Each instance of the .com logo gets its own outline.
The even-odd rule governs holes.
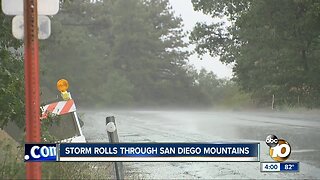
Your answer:
[[[56,161],[57,157],[57,151],[56,144],[44,144],[38,143],[40,144],[25,144],[25,153],[24,160],[27,162],[33,162],[39,161],[37,162],[46,161]]]
[[[288,159],[291,153],[291,147],[289,143],[285,140],[283,139],[279,139],[274,135],[271,135],[267,136],[265,143],[270,147],[269,150],[269,154],[272,159],[279,162],[282,162]]]

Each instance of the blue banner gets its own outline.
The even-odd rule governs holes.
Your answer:
[[[102,143],[65,143],[61,144],[25,144],[25,161],[105,161],[180,161],[259,161],[260,143],[239,143],[235,144],[229,143],[225,144],[217,143],[120,143],[116,144]]]
[[[130,143],[108,144],[92,143],[94,144],[71,144],[67,143],[65,144],[60,144],[60,161],[259,161],[259,143],[232,144],[196,143],[144,143]]]

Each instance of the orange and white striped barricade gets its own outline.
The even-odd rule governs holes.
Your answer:
[[[53,114],[54,115],[61,115],[74,112],[76,111],[76,107],[73,99],[70,99],[66,101],[61,101],[49,104],[42,107],[41,106],[42,114],[40,118],[41,119],[47,118],[49,113]]]

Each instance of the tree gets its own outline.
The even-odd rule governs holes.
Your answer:
[[[190,53],[185,50],[187,44],[182,39],[186,36],[182,29],[182,18],[175,17],[169,4],[168,0],[155,1],[117,0],[119,1],[106,0],[92,3],[86,0],[80,1],[66,1],[60,13],[52,19],[54,29],[51,40],[42,44],[42,67],[45,72],[42,81],[43,88],[55,89],[54,84],[57,79],[63,77],[71,80],[72,90],[77,96],[80,103],[87,104],[113,105],[118,104],[154,105],[170,103],[177,104],[187,102],[191,103],[195,100],[189,95],[196,91],[194,85],[194,78],[188,74],[190,67],[185,63]],[[93,90],[87,87],[94,87]]]
[[[182,29],[182,19],[174,17],[167,0],[155,1],[120,1],[115,2],[114,12],[111,17],[114,23],[111,29],[114,35],[114,46],[112,47],[111,54],[115,67],[119,69],[134,84],[135,90],[134,96],[135,100],[142,103],[155,102],[159,99],[170,99],[170,94],[164,92],[161,86],[166,84],[166,92],[171,91],[175,91],[171,88],[175,88],[177,78],[181,73],[185,73],[181,76],[186,76],[186,65],[185,61],[189,54],[181,49],[188,45],[181,40],[184,36]],[[179,96],[176,92],[174,96]],[[189,83],[187,82],[179,82],[182,83]],[[179,89],[174,90],[179,92]]]
[[[23,66],[22,55],[18,49],[21,48],[21,41],[15,40],[11,33],[11,19],[3,14],[1,12],[0,17],[1,24],[0,25],[0,89],[0,128],[4,127],[8,121],[13,121],[22,127],[24,123],[24,95],[23,72]],[[0,10],[1,8],[1,0],[0,2]]]
[[[93,3],[89,1],[84,0],[79,3],[79,1],[67,1],[64,3],[60,13],[53,18],[51,26],[55,27],[50,40],[43,43],[41,47],[42,67],[44,73],[41,79],[44,98],[48,101],[52,100],[56,93],[55,82],[61,78],[65,78],[69,80],[70,84],[70,91],[72,91],[77,102],[81,106],[90,106],[103,103],[104,105],[117,104],[116,96],[120,103],[131,101],[130,91],[132,87],[126,78],[118,73],[112,68],[112,64],[109,57],[110,56],[109,39],[107,34],[110,21],[108,18],[108,6],[103,3],[108,3],[109,1]],[[118,90],[111,90],[118,86]]]
[[[191,40],[197,44],[197,53],[202,54],[208,52],[214,56],[219,56],[222,62],[235,64],[234,68],[235,78],[243,90],[252,94],[253,98],[257,99],[261,103],[268,101],[274,93],[278,99],[278,103],[295,105],[299,103],[308,106],[319,106],[319,100],[320,96],[319,89],[319,78],[316,78],[320,71],[318,58],[319,36],[320,25],[319,22],[320,15],[318,10],[320,6],[317,1],[250,1],[246,0],[236,1],[214,1],[210,2],[202,0],[192,0],[196,10],[201,10],[205,13],[217,17],[226,16],[230,22],[228,26],[221,22],[210,25],[204,24],[198,24],[192,33]]]

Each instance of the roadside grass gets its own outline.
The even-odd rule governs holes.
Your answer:
[[[115,174],[113,169],[113,163],[109,162],[43,162],[42,165],[42,178],[45,179],[115,179]],[[18,144],[1,130],[0,131],[0,179],[25,179],[25,163],[23,160],[24,148]]]
[[[297,113],[312,114],[317,115],[315,114],[320,114],[320,109],[318,108],[308,108],[303,106],[299,106],[295,105],[297,106],[284,105],[280,105],[275,107],[274,111],[280,112],[293,113]]]
[[[25,170],[23,161],[23,157],[22,150],[18,143],[17,143],[7,135],[4,131],[0,130],[0,179],[23,179],[25,176]]]

